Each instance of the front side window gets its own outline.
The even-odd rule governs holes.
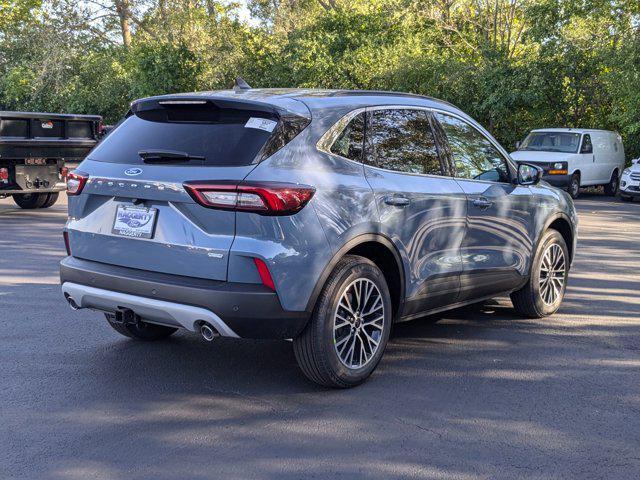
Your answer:
[[[355,116],[346,126],[331,146],[330,151],[335,154],[352,160],[361,161],[364,144],[364,130],[365,116],[364,112]]]
[[[580,153],[585,154],[589,154],[593,153],[593,148],[591,138],[589,134],[585,134],[583,137],[582,145]]]
[[[459,178],[490,181],[495,182],[510,182],[510,174],[506,159],[487,138],[467,122],[447,114],[435,113],[436,117],[445,133],[452,157],[455,164],[456,174],[455,176]]]
[[[388,109],[386,110],[374,110],[368,113],[367,124],[367,163],[382,168],[405,173],[437,175],[443,175],[430,122],[430,115],[428,111],[409,109]]]

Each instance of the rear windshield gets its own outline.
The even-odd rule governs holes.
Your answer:
[[[534,151],[560,152],[567,153],[577,153],[580,139],[580,135],[576,133],[554,132],[531,132],[522,143],[519,150]]]
[[[202,112],[167,112],[163,109],[139,112],[128,117],[112,131],[107,136],[89,155],[89,159],[113,163],[140,164],[144,163],[139,152],[152,151],[181,152],[199,158],[196,164],[208,166],[238,166],[251,164],[257,157],[278,123],[276,118],[270,118],[263,112],[256,112],[227,109],[219,111],[214,114],[201,115]]]

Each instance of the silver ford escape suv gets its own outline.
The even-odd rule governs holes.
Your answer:
[[[466,114],[448,103],[417,95],[362,91],[238,88],[234,90],[148,97],[134,102],[125,118],[88,156],[68,179],[69,215],[64,231],[68,256],[60,263],[63,295],[74,309],[88,308],[104,312],[108,323],[119,333],[138,340],[162,340],[180,329],[198,332],[208,341],[218,336],[249,338],[292,339],[294,352],[302,371],[313,381],[330,387],[349,387],[361,383],[374,371],[384,352],[392,324],[509,293],[517,314],[539,318],[556,312],[563,299],[576,243],[576,214],[569,195],[540,181],[542,172],[535,166],[515,163],[490,134]]]

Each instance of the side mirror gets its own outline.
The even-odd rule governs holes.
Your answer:
[[[515,145],[515,149],[517,150],[519,149],[521,145],[521,141],[516,141]]]
[[[518,184],[523,185],[535,185],[539,183],[542,178],[543,173],[542,169],[536,166],[524,163],[518,165],[517,177],[518,175]]]
[[[637,159],[632,159],[631,161],[632,165],[635,164],[639,163],[640,162],[640,158],[635,158]]]

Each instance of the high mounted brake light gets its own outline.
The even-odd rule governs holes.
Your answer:
[[[72,196],[80,194],[89,177],[83,174],[75,172],[69,172],[67,176],[67,195]]]
[[[305,185],[275,182],[261,182],[257,183],[249,182],[236,183],[216,182],[185,182],[184,186],[187,191],[196,202],[206,207],[218,209],[253,212],[263,215],[293,215],[302,209],[312,197],[315,192],[315,188]]]

